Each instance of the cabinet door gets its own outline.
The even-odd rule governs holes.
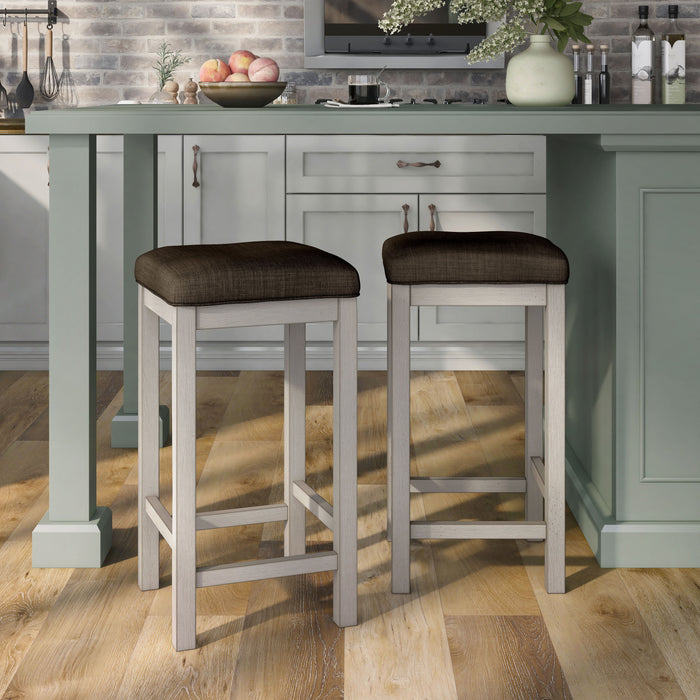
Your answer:
[[[97,226],[97,337],[99,341],[121,342],[123,338],[122,318],[123,314],[123,138],[119,136],[97,136],[97,202],[96,206]],[[158,140],[158,191],[159,195],[158,216],[158,246],[182,244],[182,191],[181,182],[182,140],[181,136],[160,136]]]
[[[48,341],[48,214],[49,194],[47,164],[48,137],[40,136],[8,135],[0,138],[0,341]]]
[[[284,240],[285,174],[284,136],[186,136],[183,140],[183,194],[184,244],[205,244],[257,240]],[[283,338],[282,327],[269,326],[238,329],[227,329],[198,332],[198,338],[204,340],[279,340]],[[196,161],[196,187],[194,168]]]
[[[410,205],[407,213],[409,230],[415,230],[417,223],[417,195],[287,195],[287,239],[315,246],[335,254],[350,262],[358,271],[362,290],[358,302],[358,340],[386,342],[386,284],[381,255],[383,240],[403,231],[403,204]],[[307,331],[308,340],[332,340],[331,324],[310,324]],[[417,317],[414,310],[412,332],[415,337]]]
[[[436,230],[465,231],[511,230],[546,235],[546,195],[420,195],[420,229],[428,232],[431,224],[430,204],[435,206],[434,223]],[[524,339],[524,310],[519,307],[421,307],[419,314],[419,337],[421,341],[520,341]]]

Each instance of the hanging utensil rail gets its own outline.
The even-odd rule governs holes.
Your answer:
[[[0,10],[0,18],[5,27],[8,19],[24,17],[28,15],[35,16],[47,16],[47,24],[51,27],[57,23],[58,19],[58,15],[57,0],[47,0],[47,7],[44,9],[22,8],[12,9],[6,7]]]

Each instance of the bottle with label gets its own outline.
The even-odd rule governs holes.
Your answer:
[[[593,50],[595,47],[591,44],[586,44],[586,73],[583,77],[583,104],[588,105],[592,105],[594,101],[593,70]]]
[[[655,36],[653,32],[648,26],[648,5],[643,5],[638,7],[639,13],[640,25],[635,31],[632,38],[632,104],[652,104],[654,100],[654,60]]]
[[[610,104],[610,89],[611,85],[610,78],[610,74],[607,68],[607,59],[608,45],[601,44],[600,48],[601,52],[601,69],[599,74],[598,89],[598,104]]]
[[[574,78],[575,92],[572,100],[572,104],[583,104],[583,77],[580,71],[580,46],[577,44],[572,45]]]
[[[668,12],[670,25],[662,36],[661,49],[661,55],[662,103],[667,104],[685,104],[685,36],[677,24],[678,10],[678,5],[668,5]]]

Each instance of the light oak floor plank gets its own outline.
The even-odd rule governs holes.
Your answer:
[[[7,388],[0,393],[0,455],[4,452],[10,444],[19,438],[46,409],[48,404],[48,372],[26,372],[11,382]]]
[[[700,571],[696,569],[620,569],[619,573],[657,644],[686,696],[693,700],[700,700]]]
[[[177,652],[172,648],[170,620],[161,616],[148,616],[127,666],[125,675],[116,696],[120,700],[128,700],[158,698],[195,698],[199,700],[221,700],[230,696],[232,671],[238,655],[243,618],[199,615],[197,621],[197,649],[185,652]]]
[[[567,540],[566,595],[548,595],[544,589],[543,566],[543,543],[518,541],[528,574],[570,690],[574,697],[619,700],[646,698],[680,699],[686,697],[623,581],[619,570],[600,569],[585,539],[569,513],[567,517]]]
[[[390,545],[385,539],[385,486],[361,485],[358,490],[359,570],[358,626],[345,629],[345,693],[349,700],[396,698],[438,698],[446,700],[457,697],[438,586],[429,545],[416,544],[411,547],[411,594],[395,595],[390,592]]]
[[[385,539],[386,385],[384,372],[362,372],[358,380],[360,625],[340,631],[332,624],[330,573],[198,590],[198,650],[177,655],[170,645],[170,553],[163,542],[160,592],[141,592],[136,584],[136,451],[109,448],[110,420],[121,404],[119,373],[98,373],[98,503],[113,509],[114,545],[102,569],[31,569],[31,531],[48,508],[46,436],[47,373],[0,371],[0,698],[56,698],[275,697],[421,698],[564,697],[605,699],[700,698],[699,570],[601,570],[572,517],[567,520],[567,595],[544,593],[541,544],[509,541],[423,541],[412,543],[412,595],[391,595],[389,584],[389,546]],[[522,372],[416,372],[412,374],[413,439],[411,468],[415,475],[522,474]],[[197,469],[200,507],[213,508],[281,501],[282,492],[282,372],[203,372],[198,374]],[[307,470],[309,483],[332,502],[332,383],[330,371],[307,373]],[[201,564],[281,554],[281,523],[199,533]],[[522,518],[522,496],[424,494],[412,496],[413,518]],[[308,515],[307,544],[316,550],[331,547],[328,530]],[[161,449],[162,501],[170,505],[170,447]],[[170,373],[161,374],[161,402],[169,404]]]
[[[460,700],[530,700],[534,698],[546,698],[550,700],[570,700],[571,695],[543,620],[540,616],[471,616],[446,616],[446,626],[456,681]]]

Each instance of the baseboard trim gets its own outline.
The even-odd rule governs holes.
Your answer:
[[[421,370],[522,370],[524,366],[524,348],[522,342],[496,342],[450,343],[425,342],[411,344],[411,369]],[[197,368],[204,370],[281,370],[283,366],[283,345],[278,342],[245,343],[241,342],[206,341],[197,344]],[[32,343],[0,343],[0,370],[48,370],[48,343],[36,342]],[[363,370],[386,370],[386,344],[379,342],[361,342],[358,347],[358,369]],[[99,342],[97,348],[97,369],[102,370],[122,370],[123,354],[121,344],[112,342]],[[307,368],[311,370],[332,370],[332,347],[330,343],[309,342],[307,346]],[[170,367],[170,343],[162,343],[161,348],[161,364],[164,370]]]
[[[700,567],[700,522],[616,521],[612,516],[603,499],[578,462],[571,448],[567,445],[566,480],[566,500],[600,565],[605,568],[671,568]]]

